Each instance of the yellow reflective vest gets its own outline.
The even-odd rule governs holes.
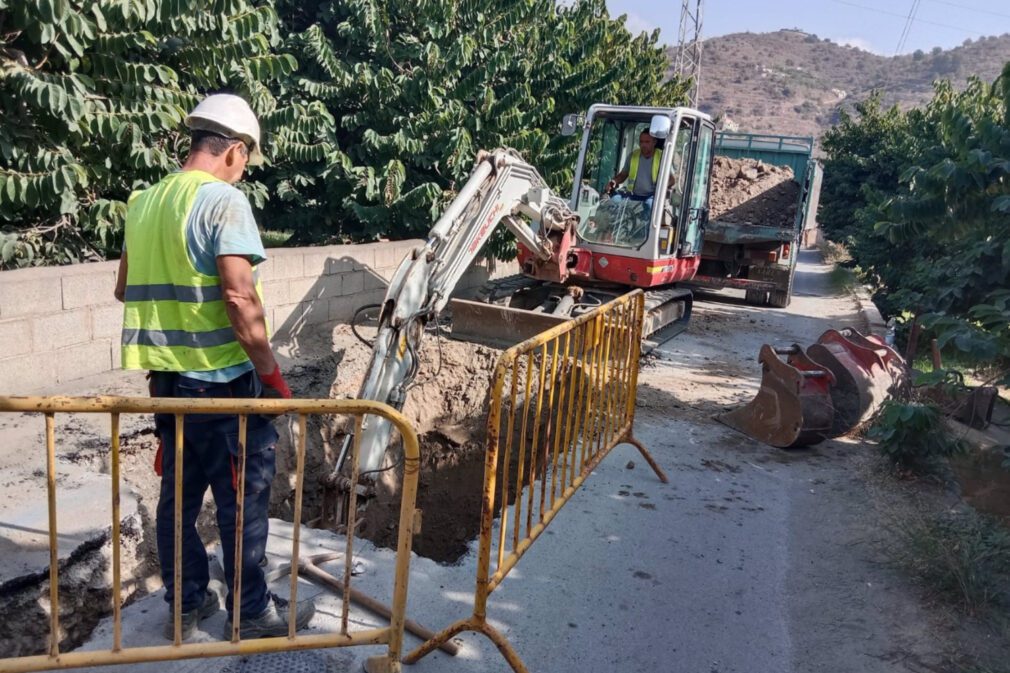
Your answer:
[[[629,169],[629,173],[627,183],[633,188],[637,177],[641,154],[641,149],[634,149],[631,155]],[[656,149],[653,154],[652,160],[651,175],[653,184],[657,181],[661,163],[662,149]]]
[[[191,260],[187,248],[187,222],[200,186],[220,179],[202,171],[184,171],[170,175],[151,187],[131,195],[126,218],[125,237],[128,262],[121,350],[123,368],[162,371],[206,371],[224,368],[245,362],[248,357],[236,338],[223,301],[220,277],[197,271]],[[257,282],[257,291],[262,298],[261,288]]]

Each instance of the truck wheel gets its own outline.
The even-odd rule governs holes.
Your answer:
[[[769,298],[768,302],[769,306],[776,308],[787,308],[791,301],[791,287],[790,290],[782,291],[771,291],[769,294]]]
[[[766,303],[769,293],[759,290],[745,290],[745,302],[750,305],[762,306]]]
[[[794,270],[791,270],[786,286],[784,290],[775,290],[769,292],[768,304],[772,307],[777,308],[784,308],[788,307],[791,301],[791,297],[793,288],[793,280]]]

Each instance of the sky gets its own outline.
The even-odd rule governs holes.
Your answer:
[[[1010,2],[1005,0],[878,0],[704,0],[702,34],[706,38],[737,32],[769,32],[784,28],[796,28],[842,44],[847,44],[887,56],[919,50],[928,51],[937,45],[946,49],[962,44],[966,39],[1010,33]],[[661,28],[660,40],[672,46],[677,44],[681,3],[674,0],[606,0],[612,16],[628,14],[628,26],[634,31]],[[898,47],[909,13],[916,3],[918,8],[900,52]],[[689,0],[693,10],[695,0]]]

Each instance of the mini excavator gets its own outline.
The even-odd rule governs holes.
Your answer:
[[[570,201],[566,202],[551,191],[543,177],[514,150],[480,151],[469,179],[432,228],[424,242],[409,254],[395,271],[380,309],[372,355],[358,397],[385,402],[400,410],[419,368],[419,344],[427,326],[449,305],[451,292],[500,224],[516,236],[521,274],[486,285],[479,301],[452,300],[452,338],[511,345],[598,306],[634,288],[646,289],[646,334],[651,334],[677,322],[682,327],[690,316],[692,293],[674,284],[692,278],[697,270],[707,209],[715,130],[709,115],[693,109],[593,105],[584,116],[567,115],[561,133],[571,135],[584,128]],[[609,191],[609,182],[633,157],[645,130],[656,140],[653,195],[636,195],[623,186]],[[359,474],[366,475],[380,469],[392,428],[387,420],[368,415],[361,428]],[[342,471],[351,442],[348,436],[338,457],[336,472]]]

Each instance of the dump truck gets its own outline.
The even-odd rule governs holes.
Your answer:
[[[700,268],[690,284],[697,287],[743,289],[748,304],[786,308],[791,301],[797,258],[805,234],[809,235],[814,228],[822,175],[820,164],[813,156],[814,141],[812,137],[755,134],[720,131],[716,134],[709,219],[704,230]]]

